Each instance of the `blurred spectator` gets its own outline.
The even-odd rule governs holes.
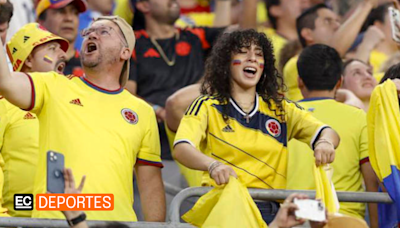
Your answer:
[[[400,52],[397,53],[393,55],[380,66],[382,67],[378,70],[381,72],[387,72],[388,69],[400,62]],[[378,77],[377,80],[378,82]]]
[[[338,16],[325,4],[316,5],[308,9],[297,18],[296,25],[299,39],[304,49],[304,47],[314,44],[324,44],[333,47],[343,57],[352,45],[369,13],[377,4],[377,0],[364,0],[364,4],[360,4],[353,14],[341,25],[340,25]],[[288,61],[283,70],[284,80],[288,88],[288,92],[285,94],[287,98],[296,101],[300,100],[303,98],[298,87],[297,79],[298,73],[296,64],[298,57],[296,56]]]
[[[318,166],[322,164],[332,163],[334,155],[334,148],[339,144],[339,138],[334,131],[292,103],[287,101],[279,92],[282,87],[282,79],[275,69],[272,45],[265,35],[254,30],[244,30],[222,35],[216,43],[209,58],[207,59],[205,75],[201,90],[202,96],[198,97],[187,110],[179,126],[174,143],[174,157],[185,166],[192,169],[203,171],[202,185],[213,186],[225,184],[229,181],[229,176],[239,177],[247,188],[274,189],[282,189],[286,188],[287,151],[286,144],[288,138],[296,138],[310,145],[315,152],[316,162]],[[279,206],[277,202],[256,202],[266,223],[271,223]]]
[[[39,122],[36,115],[30,112],[24,111],[8,102],[5,98],[0,101],[6,108],[8,112],[0,118],[6,118],[4,135],[0,139],[3,143],[0,151],[5,161],[4,170],[4,185],[3,196],[4,206],[9,210],[9,214],[14,217],[31,217],[32,211],[28,211],[14,210],[14,194],[23,193],[32,194],[38,158],[39,130]],[[61,74],[65,66],[66,56],[65,52],[68,50],[68,41],[45,30],[38,23],[30,23],[21,28],[12,38],[7,44],[8,54],[14,65],[14,71],[27,73],[34,72],[42,72],[55,71]]]
[[[296,19],[301,13],[301,0],[265,0],[266,4],[268,18],[269,20],[269,24],[272,25],[272,28],[262,27],[258,31],[263,32],[271,39],[274,47],[274,54],[277,61],[276,66],[279,66],[280,54],[282,49],[288,41],[293,40],[297,40],[296,23]]]
[[[3,44],[5,45],[6,41],[7,32],[9,28],[9,24],[12,18],[13,14],[13,5],[11,4],[9,0],[6,0],[4,4],[0,5],[0,38]],[[8,57],[7,58],[7,64],[10,70],[12,70],[12,65]]]
[[[338,102],[334,100],[336,92],[340,87],[342,82],[342,61],[338,53],[332,48],[328,46],[320,44],[316,44],[305,48],[301,54],[297,63],[299,71],[299,86],[305,99],[299,101],[299,105],[312,113],[314,117],[327,124],[337,131],[341,139],[341,143],[336,152],[335,160],[332,164],[333,172],[332,180],[335,187],[336,191],[364,192],[363,181],[366,187],[366,191],[378,192],[378,183],[377,178],[369,162],[368,151],[368,138],[366,124],[367,124],[366,115],[364,111]],[[313,165],[314,159],[311,151],[307,145],[296,140],[290,140],[288,147],[289,153],[288,174],[288,189],[292,189],[311,190],[315,189],[315,181],[313,177]],[[357,218],[364,219],[365,213],[365,204],[361,203],[340,203],[340,213]],[[378,218],[376,204],[371,204],[369,208],[369,212],[371,227],[378,228]]]
[[[113,15],[117,15],[124,19],[131,25],[133,25],[134,12],[136,0],[115,0],[115,7],[113,13]]]
[[[159,124],[163,159],[172,159],[169,149],[164,123],[166,117],[165,104],[167,98],[173,93],[181,88],[198,82],[202,76],[204,71],[204,62],[207,54],[218,35],[230,24],[231,1],[218,0],[216,3],[222,9],[220,14],[218,14],[220,28],[211,28],[207,27],[203,28],[197,27],[182,29],[175,28],[174,25],[180,14],[180,6],[176,0],[144,0],[138,2],[136,8],[145,16],[145,30],[136,31],[137,44],[135,50],[133,58],[134,62],[127,87],[130,92],[143,98],[152,105],[156,113]],[[245,2],[251,1],[252,4],[256,5],[256,0],[245,0]]]
[[[384,62],[397,52],[398,54],[398,44],[393,40],[392,35],[390,18],[388,8],[389,6],[393,6],[393,3],[386,3],[381,5],[375,9],[371,11],[371,12],[367,19],[366,26],[374,26],[378,29],[383,33],[383,38],[381,43],[380,41],[372,51],[368,60],[371,65],[372,65],[374,72],[378,72]]]
[[[8,0],[6,2],[6,3],[1,5],[0,8],[0,37],[3,44],[5,44],[6,39],[7,35],[7,32],[9,28],[9,24],[13,15],[13,12],[14,8],[12,3]]]
[[[84,33],[85,38],[82,55],[82,62],[85,72],[85,77],[65,77],[55,72],[25,74],[18,72],[11,73],[5,69],[5,54],[0,51],[0,93],[9,101],[19,107],[36,114],[39,120],[39,157],[34,185],[34,194],[46,192],[46,151],[55,150],[65,155],[65,166],[71,166],[78,175],[86,175],[91,178],[87,181],[86,193],[114,193],[114,211],[87,211],[88,218],[94,220],[135,221],[136,217],[133,208],[133,191],[132,180],[135,169],[144,214],[146,221],[165,221],[165,197],[160,168],[162,167],[155,114],[150,106],[123,89],[129,77],[129,61],[134,48],[135,39],[132,27],[119,17],[98,17]],[[31,216],[37,218],[61,218],[55,211],[40,211],[34,210]]]
[[[18,16],[12,18],[10,22],[10,24],[7,35],[7,39],[5,40],[9,41],[14,34],[21,28],[25,25],[27,24],[35,21],[35,13],[34,0],[10,0],[14,7],[15,12],[18,12]],[[2,43],[5,44],[5,42]]]
[[[114,0],[86,0],[88,6],[86,11],[80,14],[79,15],[79,26],[78,35],[75,42],[75,49],[79,51],[81,50],[83,39],[81,32],[90,25],[94,18],[96,18],[99,16],[104,16],[111,15],[114,3]]]
[[[353,59],[346,61],[343,67],[343,76],[344,78],[342,88],[346,89],[354,93],[357,97],[363,104],[362,109],[365,111],[367,111],[369,107],[369,102],[372,91],[376,87],[377,83],[376,79],[373,76],[372,67],[361,61]]]
[[[288,42],[282,47],[280,56],[278,57],[280,58],[279,61],[278,70],[281,74],[283,71],[283,69],[287,62],[294,56],[296,56],[301,52],[302,48],[302,47],[299,41],[297,40],[293,40],[295,41],[290,41]]]
[[[65,75],[73,74],[77,76],[83,76],[79,51],[74,48],[78,33],[79,17],[79,13],[86,11],[86,4],[84,0],[62,0],[58,1],[46,0],[41,0],[38,4],[36,10],[37,17],[38,19],[38,23],[45,27],[49,31],[69,41],[70,45],[67,54],[67,64],[63,74],[67,74]]]

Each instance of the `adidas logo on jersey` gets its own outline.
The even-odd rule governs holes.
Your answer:
[[[221,130],[224,132],[236,132],[229,126],[231,125],[228,125]]]
[[[36,117],[29,112],[24,116],[24,119],[36,119]]]
[[[81,104],[80,99],[73,99],[75,100],[71,100],[70,103],[70,104],[74,104],[80,106],[82,106],[83,108],[82,102]]]

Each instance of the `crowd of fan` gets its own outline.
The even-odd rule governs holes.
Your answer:
[[[65,154],[67,167],[71,167],[77,176],[88,175],[84,192],[111,192],[116,194],[116,214],[88,213],[89,219],[136,221],[132,207],[133,191],[132,180],[137,183],[143,210],[135,207],[138,217],[147,221],[165,221],[165,199],[162,180],[180,187],[225,184],[231,175],[245,179],[246,186],[255,188],[308,190],[315,189],[312,164],[330,164],[334,171],[332,181],[337,191],[378,192],[379,182],[369,162],[366,112],[369,108],[371,93],[379,83],[398,74],[399,43],[394,42],[388,8],[398,6],[395,0],[105,0],[3,0],[0,6],[0,34],[10,71],[23,72],[20,83],[30,86],[10,88],[27,90],[26,94],[9,90],[0,84],[0,93],[7,99],[2,99],[0,116],[1,166],[4,174],[1,212],[3,216],[23,217],[60,218],[60,212],[15,211],[13,195],[17,193],[45,193],[45,151],[51,149]],[[218,106],[219,98],[211,97],[234,85],[227,86],[232,68],[226,68],[232,60],[241,60],[235,53],[254,53],[256,63],[259,55],[254,45],[261,46],[264,62],[259,70],[266,70],[265,95],[262,88],[255,90],[262,98],[273,99],[274,103],[282,102],[272,114],[264,110],[266,118],[265,131],[251,137],[258,137],[263,147],[276,147],[275,153],[281,153],[278,158],[272,159],[256,152],[246,156],[257,156],[259,160],[232,169],[222,153],[217,156],[214,150],[226,150],[218,143],[220,133],[210,136],[211,125],[201,117],[204,113],[213,119],[211,108]],[[369,204],[366,216],[366,205],[361,203],[340,203],[340,213],[369,221],[370,227],[378,227],[378,205]],[[229,91],[224,97],[231,100],[232,107],[244,115],[241,125],[252,124],[252,113],[264,103],[245,103],[238,94]],[[82,85],[73,86],[57,78],[57,74],[63,74],[73,81],[75,77],[96,90],[108,95],[121,94],[117,101],[102,95],[89,95],[105,102],[90,103],[84,100],[88,93],[77,92]],[[100,136],[89,127],[87,131],[80,131],[80,127],[66,131],[44,130],[59,120],[55,111],[64,119],[60,127],[99,125],[98,130],[110,127],[102,124],[106,121],[116,129],[107,135]],[[134,136],[123,137],[116,133],[131,135],[131,131],[121,123],[106,118],[117,118],[110,114],[114,108],[122,112],[124,120],[141,128]],[[279,202],[256,202],[268,224],[274,219],[268,215],[278,213]],[[94,40],[102,38],[105,34],[110,35],[114,42],[121,40],[122,51],[118,53],[119,43],[104,51]],[[242,152],[258,147],[241,141],[257,142],[245,136],[246,132],[232,140]],[[241,132],[237,124],[228,121],[217,126],[223,132]],[[88,113],[70,109],[54,103],[65,102],[70,103],[92,110]],[[120,83],[119,87],[98,78],[108,75],[117,74]],[[334,155],[317,157],[317,145],[324,152],[330,146],[337,151]],[[48,140],[60,141],[68,134],[75,134],[76,142],[69,138],[58,145]],[[290,120],[280,122],[279,108],[287,112]],[[313,119],[295,111],[297,106],[312,113]],[[75,149],[84,144],[81,152],[67,153],[63,148]],[[128,98],[127,91],[145,102]],[[197,150],[206,153],[207,159],[197,155]],[[109,139],[109,145],[118,140],[124,141],[101,148]],[[278,141],[262,138],[264,133]],[[55,71],[52,75],[33,73]],[[335,131],[328,132],[322,122]],[[235,118],[236,113],[222,118]],[[272,171],[256,162],[265,163]],[[239,160],[244,156],[232,153]],[[229,51],[224,62],[224,50]],[[269,41],[262,44],[265,35]],[[239,168],[249,174],[240,174]],[[167,195],[167,202],[171,201],[172,196]],[[262,208],[268,208],[265,217]],[[120,18],[106,17],[117,14]],[[121,110],[120,103],[128,107]],[[102,187],[115,184],[115,188]],[[131,26],[135,36],[128,31]],[[151,123],[153,116],[158,122]],[[235,33],[245,30],[244,34]]]

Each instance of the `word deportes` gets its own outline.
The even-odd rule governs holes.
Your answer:
[[[114,208],[114,194],[37,194],[35,197],[35,206],[36,210],[41,211],[112,211]],[[14,194],[14,210],[33,210],[34,201],[32,194]]]

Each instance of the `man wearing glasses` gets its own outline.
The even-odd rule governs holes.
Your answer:
[[[66,167],[71,167],[79,178],[86,174],[85,193],[112,193],[114,197],[114,211],[88,211],[87,218],[91,220],[106,220],[133,221],[137,220],[133,207],[133,191],[132,180],[135,167],[145,221],[165,221],[165,199],[160,168],[162,167],[156,119],[153,109],[143,101],[135,97],[124,89],[128,76],[130,59],[135,43],[134,31],[122,18],[110,17],[98,17],[83,34],[84,38],[81,55],[83,70],[86,76],[78,77],[74,76],[66,77],[55,72],[45,73],[10,73],[7,69],[4,51],[0,53],[0,94],[16,106],[36,114],[39,120],[39,157],[33,194],[46,193],[46,152],[50,150],[64,154]],[[41,218],[63,218],[62,213],[54,211],[33,211],[32,217]],[[75,218],[68,219],[82,221],[86,216],[82,214]]]

